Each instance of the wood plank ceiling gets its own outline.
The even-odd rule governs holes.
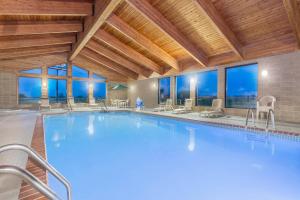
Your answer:
[[[162,1],[158,0],[0,0],[0,70],[15,70],[26,69],[46,65],[52,65],[70,62],[105,76],[110,81],[126,81],[130,79],[138,79],[139,76],[148,77],[153,73],[163,75],[169,71],[174,72],[182,71],[192,66],[201,68],[243,60],[295,51],[300,48],[300,0],[166,0]]]

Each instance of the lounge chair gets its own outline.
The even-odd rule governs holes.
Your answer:
[[[205,111],[200,112],[200,116],[203,117],[217,117],[224,116],[223,105],[223,100],[221,99],[214,99],[212,103],[212,104],[211,108],[210,108]]]
[[[192,110],[192,105],[193,107],[192,103],[192,99],[185,99],[185,101],[184,106],[179,106],[179,108],[175,109],[174,112],[176,114],[191,112]]]
[[[276,98],[273,96],[263,96],[257,101],[256,116],[257,121],[260,117],[260,114],[263,113],[269,114],[267,113],[271,110],[274,112],[271,112],[271,116],[273,124],[274,124],[274,116],[275,106]]]
[[[171,110],[175,109],[173,107],[173,103],[172,99],[167,99],[165,104],[160,104],[159,107],[155,108],[154,107],[154,112],[158,112]]]
[[[41,99],[39,103],[39,110],[41,110],[43,108],[49,108],[47,109],[51,110],[51,106],[49,102],[49,99],[47,98],[41,98]]]

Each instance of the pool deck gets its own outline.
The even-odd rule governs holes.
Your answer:
[[[226,115],[222,117],[214,118],[201,117],[199,113],[200,112],[194,112],[179,114],[175,114],[171,111],[159,112],[152,112],[154,111],[151,109],[139,111],[136,112],[147,114],[157,115],[161,116],[174,118],[179,119],[183,119],[191,121],[196,122],[206,123],[214,125],[230,127],[241,128],[245,128],[246,117],[245,119],[245,117]],[[293,136],[299,136],[300,138],[300,124],[283,122],[275,122],[275,126],[276,125],[275,129],[272,128],[272,124],[269,125],[268,131],[272,133],[276,133],[285,134]],[[260,120],[256,122],[255,121],[255,126],[252,125],[252,121],[250,119],[248,127],[249,130],[258,131],[267,131],[265,130],[266,124],[266,120]]]
[[[0,129],[1,127],[0,136],[0,146],[15,143],[27,145],[29,146],[31,143],[36,122],[36,119],[39,114],[38,112],[30,111],[0,111]],[[0,199],[11,200],[18,199],[20,188],[22,183],[20,179],[14,176],[10,175],[1,175],[0,182]],[[27,155],[21,152],[17,151],[10,151],[4,152],[0,155],[0,165],[14,165],[22,168],[26,168],[27,159],[28,159]]]

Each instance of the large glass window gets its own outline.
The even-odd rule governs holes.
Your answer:
[[[48,75],[59,76],[67,76],[67,64],[60,64],[62,65],[57,65],[49,67],[48,68]]]
[[[183,105],[186,99],[190,98],[190,76],[186,75],[176,76],[176,104],[179,105]]]
[[[97,80],[101,80],[105,81],[106,79],[106,78],[100,75],[94,73],[93,75],[93,79]]]
[[[72,66],[72,75],[73,77],[88,78],[89,76],[89,75],[88,71],[76,66]]]
[[[36,68],[34,69],[24,70],[20,71],[20,73],[27,74],[38,74],[38,75],[42,74],[42,69],[40,68]]]
[[[72,86],[73,95],[75,103],[87,103],[88,101],[88,81],[77,80],[73,80],[72,85]]]
[[[94,97],[96,101],[98,100],[102,100],[106,98],[106,83],[104,82],[95,82],[94,85]]]
[[[170,77],[167,77],[159,79],[159,91],[158,89],[159,95],[159,100],[158,98],[159,103],[165,103],[168,98],[169,100],[170,96]]]
[[[52,103],[66,103],[67,101],[67,82],[66,80],[52,79],[48,79],[48,90],[49,102]]]
[[[218,75],[217,70],[213,70],[215,71],[210,71],[199,73],[197,75],[196,94],[195,92],[196,98],[196,105],[199,106],[211,106],[212,104],[213,99],[217,98],[217,81]]]
[[[258,65],[256,64],[248,64],[250,65],[245,65],[236,67],[228,68],[226,70],[226,107],[231,108],[254,108],[256,107],[256,103],[258,83]]]
[[[38,103],[41,97],[41,90],[42,82],[41,78],[23,77],[19,77],[18,87],[19,99],[19,104],[23,104]]]

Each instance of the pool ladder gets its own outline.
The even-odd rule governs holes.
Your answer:
[[[0,165],[0,174],[9,174],[14,175],[20,178],[33,187],[49,199],[52,200],[59,200],[63,199],[61,198],[48,186],[28,171],[19,167],[11,165]],[[71,200],[71,185],[67,179],[62,175],[43,158],[37,153],[32,149],[27,146],[20,144],[7,144],[9,145],[1,146],[0,149],[0,153],[1,153],[12,150],[16,150],[24,152],[42,167],[48,171],[55,177],[66,187],[67,193],[67,200]]]
[[[273,109],[269,109],[267,117],[267,119],[265,127],[265,131],[268,131],[269,129],[269,123],[271,117],[272,122],[272,126],[274,130],[275,128],[274,110]],[[247,130],[249,121],[249,115],[251,114],[252,121],[253,127],[256,127],[255,122],[254,109],[248,109],[246,119],[245,127]]]

